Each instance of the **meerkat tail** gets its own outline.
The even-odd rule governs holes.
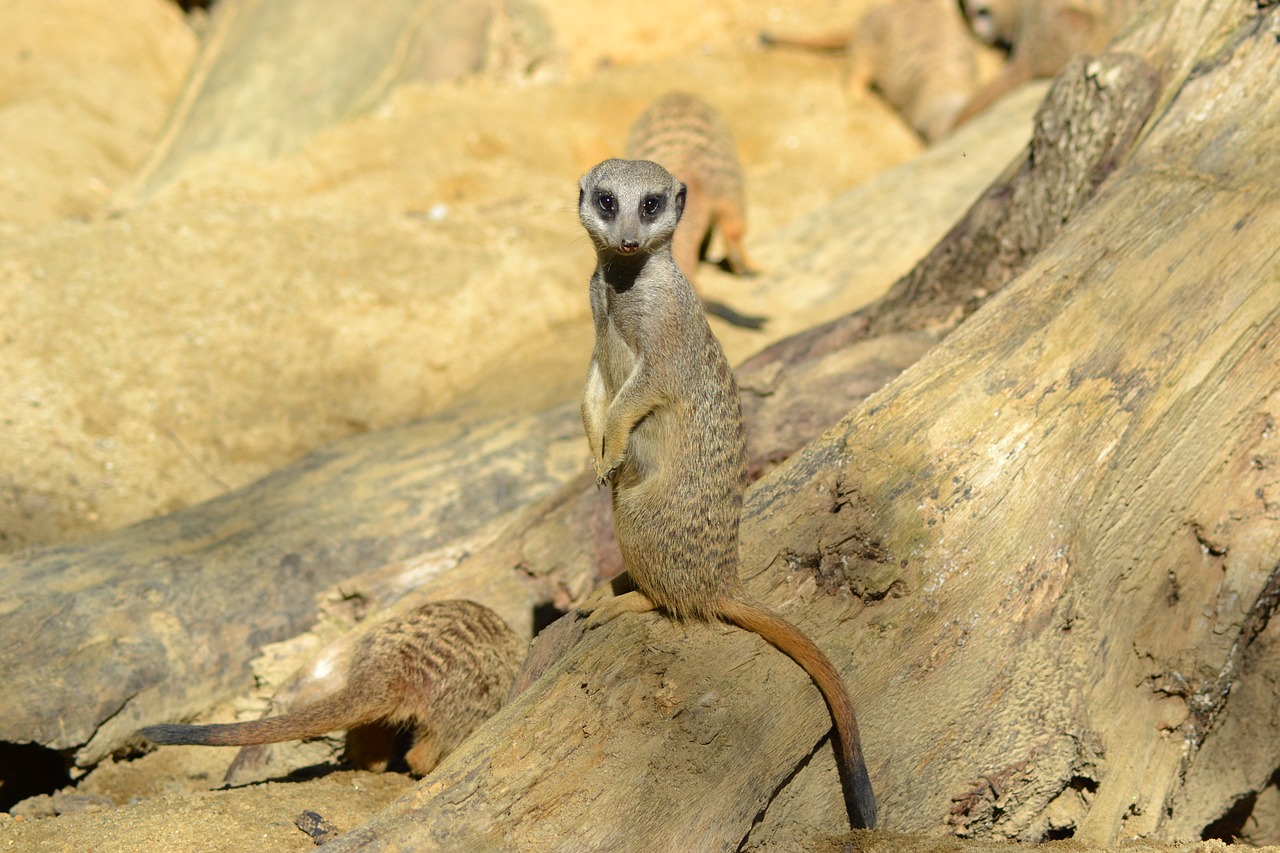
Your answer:
[[[847,49],[852,38],[852,32],[848,30],[842,30],[815,35],[803,36],[793,36],[781,35],[769,32],[761,32],[758,39],[762,45],[768,47],[778,46],[820,51],[828,51],[832,52],[843,51]]]
[[[292,713],[257,720],[232,723],[200,725],[160,724],[140,728],[138,732],[154,743],[164,745],[231,745],[238,746],[264,744],[315,737],[328,732],[343,730],[380,717],[379,709],[365,708],[358,698],[343,691]]]
[[[801,631],[785,619],[768,609],[754,603],[731,598],[721,600],[718,610],[723,618],[744,629],[757,634],[788,656],[806,671],[818,687],[826,700],[834,724],[837,761],[849,819],[854,827],[875,828],[877,820],[877,808],[873,790],[862,752],[856,718],[851,700],[840,675],[823,652]]]

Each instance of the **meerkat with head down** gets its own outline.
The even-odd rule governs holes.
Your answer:
[[[953,126],[956,117],[976,91],[978,83],[977,48],[953,0],[896,0],[873,7],[862,17],[853,32],[839,31],[809,38],[762,34],[763,43],[819,50],[843,50],[847,55],[845,85],[851,95],[875,88],[927,143],[933,143],[946,136]]]
[[[597,265],[589,286],[596,341],[580,408],[599,483],[610,483],[616,533],[635,591],[610,599],[607,586],[580,607],[594,628],[621,614],[659,609],[678,619],[725,620],[760,635],[803,667],[823,693],[834,721],[837,759],[850,820],[855,826],[875,826],[876,804],[865,765],[852,703],[837,670],[809,638],[781,617],[750,599],[738,575],[739,525],[746,483],[745,432],[734,375],[706,320],[699,301],[672,254],[671,244],[686,201],[686,186],[656,162],[613,160],[598,164],[580,181],[579,214],[597,252]]]
[[[989,106],[1005,93],[1034,78],[1055,76],[1076,54],[1100,52],[1132,14],[1136,0],[961,0],[962,9],[972,31],[984,43],[1009,49],[1009,60],[999,74],[977,92],[956,118],[956,124],[963,123]]]
[[[366,769],[385,770],[391,744],[373,726],[408,728],[414,741],[404,759],[414,775],[426,775],[475,728],[501,707],[524,655],[525,644],[494,611],[475,602],[460,600],[429,603],[374,627],[354,648],[345,686],[333,694],[290,713],[252,721],[202,725],[161,724],[140,728],[139,733],[156,744],[248,746],[309,738],[338,730],[348,731],[347,758]]]

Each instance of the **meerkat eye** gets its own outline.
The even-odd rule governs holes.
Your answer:
[[[600,193],[597,198],[597,204],[601,211],[605,213],[613,213],[615,208],[615,200],[611,193]]]
[[[656,195],[644,198],[642,205],[642,209],[645,216],[651,218],[657,215],[663,209],[663,197]]]

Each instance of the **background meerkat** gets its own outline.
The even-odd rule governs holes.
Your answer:
[[[499,709],[515,677],[526,645],[495,612],[477,603],[462,600],[429,603],[373,628],[355,647],[346,686],[334,694],[288,714],[253,721],[204,725],[159,724],[142,728],[138,732],[156,744],[236,745],[262,744],[313,737],[336,730],[348,730],[347,758],[359,766],[382,770],[390,757],[387,727],[411,727],[413,742],[405,758],[412,773],[424,776],[475,728]],[[371,725],[384,727],[367,738],[352,737]]]
[[[762,43],[822,50],[845,50],[848,54],[846,80],[848,92],[855,94],[874,87],[928,143],[936,142],[950,131],[958,114],[977,90],[977,49],[953,0],[900,0],[870,9],[862,18],[851,36],[847,31],[809,38],[785,37],[766,33],[761,35]]]
[[[738,576],[739,524],[746,482],[745,430],[732,371],[705,318],[698,299],[672,255],[671,242],[686,201],[686,187],[655,162],[611,160],[599,164],[580,180],[579,218],[596,248],[598,264],[589,285],[596,341],[580,408],[599,483],[611,482],[615,530],[635,591],[611,599],[606,585],[581,608],[593,628],[623,613],[661,609],[678,619],[723,619],[760,635],[805,668],[824,695],[834,721],[838,759],[850,821],[856,826],[874,827],[877,807],[863,758],[852,702],[838,673],[814,643],[788,622],[750,599]]]
[[[1034,78],[1054,76],[1075,55],[1085,52],[1095,53],[1101,51],[1124,24],[1136,5],[1134,0],[960,0],[964,14],[973,33],[984,43],[1010,49],[1009,60],[999,74],[977,92],[956,118],[957,124],[967,121],[1005,93]]]
[[[746,214],[744,180],[741,165],[727,124],[711,105],[691,94],[672,91],[652,103],[631,125],[625,147],[626,158],[657,162],[687,185],[686,212],[676,231],[672,253],[688,281],[695,283],[699,264],[714,230],[720,237],[729,269],[736,275],[749,275],[756,271],[745,250]],[[743,315],[719,303],[703,300],[706,310],[726,321],[746,328],[760,328],[766,318]]]

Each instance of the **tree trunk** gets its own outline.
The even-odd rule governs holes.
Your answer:
[[[743,575],[752,590],[807,630],[831,655],[853,689],[872,777],[887,828],[1027,839],[1070,836],[1104,844],[1125,835],[1196,835],[1238,801],[1263,789],[1280,763],[1274,691],[1280,664],[1271,616],[1280,595],[1280,387],[1276,233],[1280,227],[1280,159],[1271,134],[1280,121],[1278,8],[1186,1],[1146,20],[1129,38],[1163,80],[1126,53],[1074,65],[1057,84],[1057,103],[1083,105],[1060,116],[1067,150],[1097,150],[1086,138],[1132,138],[1122,113],[1095,108],[1110,97],[1158,106],[1136,149],[1086,173],[1106,180],[1008,285],[917,364],[759,482],[749,494],[743,525]],[[757,638],[723,625],[681,625],[652,614],[616,620],[573,645],[413,792],[374,820],[331,843],[335,850],[551,849],[784,848],[779,839],[841,830],[844,820],[821,697],[800,670]],[[1050,174],[1030,198],[1053,198],[1058,179]]]

